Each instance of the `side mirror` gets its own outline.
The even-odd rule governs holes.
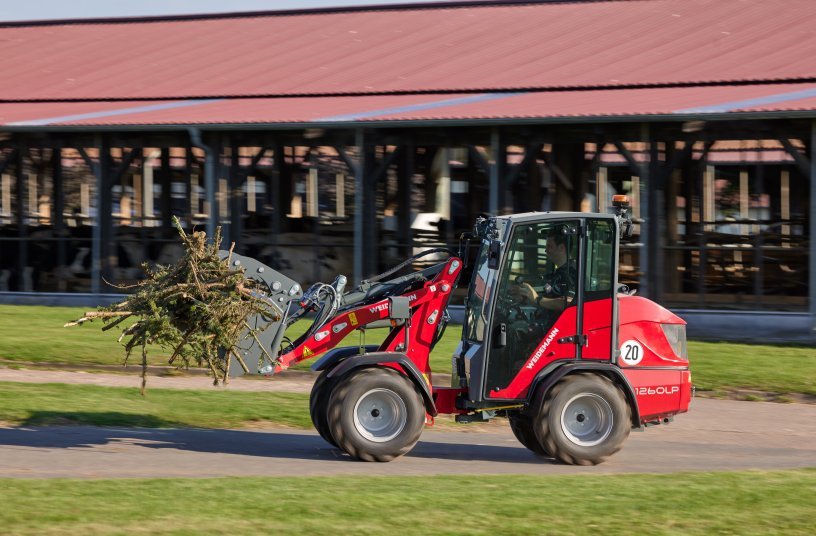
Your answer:
[[[501,242],[498,240],[491,240],[488,251],[488,269],[498,269],[499,267],[501,255]]]

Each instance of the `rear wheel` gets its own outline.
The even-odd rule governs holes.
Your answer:
[[[515,437],[521,444],[534,453],[541,456],[550,456],[542,444],[538,441],[533,428],[533,421],[528,415],[517,413],[508,416],[510,427]]]
[[[310,396],[309,406],[311,419],[315,428],[322,438],[334,447],[338,447],[329,429],[327,414],[329,400],[331,396],[332,390],[338,379],[327,377],[331,370],[323,370],[313,385]]]
[[[621,448],[631,429],[631,414],[629,406],[619,388],[607,378],[596,374],[574,374],[566,377],[553,387],[546,397],[538,418],[534,420],[534,433],[545,449],[562,462],[577,465],[594,465],[602,462]]]
[[[341,379],[334,388],[328,406],[328,423],[331,434],[339,447],[355,458],[366,461],[389,461],[410,451],[416,443],[422,431],[425,417],[425,408],[420,394],[412,382],[396,371],[379,367],[359,370]]]

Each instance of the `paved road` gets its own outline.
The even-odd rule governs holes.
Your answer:
[[[0,428],[0,477],[74,477],[85,478],[339,475],[507,474],[584,474],[790,468],[816,466],[816,406],[697,399],[690,414],[679,416],[674,423],[631,435],[624,449],[603,465],[588,468],[557,465],[550,460],[537,458],[515,441],[506,425],[491,426],[480,432],[426,431],[417,447],[409,455],[387,464],[356,462],[326,444],[313,432],[282,430],[170,430],[75,427]]]

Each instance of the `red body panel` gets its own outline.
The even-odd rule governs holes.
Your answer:
[[[683,320],[658,304],[644,298],[632,296],[620,296],[619,301],[619,344],[623,345],[628,341],[637,341],[643,349],[642,361],[631,367],[622,359],[618,361],[635,393],[642,423],[657,421],[675,414],[688,411],[691,398],[691,379],[688,360],[676,355],[672,349],[662,329],[660,324],[686,324]]]
[[[434,386],[433,391],[433,398],[438,414],[464,414],[468,413],[467,410],[461,410],[456,408],[456,398],[463,393],[467,394],[467,389],[459,388]]]
[[[643,351],[638,363],[630,366],[613,354],[617,352],[611,348],[612,334],[612,299],[587,302],[584,306],[584,332],[587,336],[587,342],[582,351],[582,359],[614,362],[621,367],[635,394],[642,423],[655,421],[688,410],[691,396],[691,383],[687,360],[675,355],[660,324],[686,324],[683,320],[666,309],[648,299],[630,296],[619,296],[619,319],[618,342],[621,346],[628,341],[638,341]],[[576,307],[569,307],[562,314],[534,351],[513,381],[503,390],[490,392],[489,397],[497,399],[526,399],[532,381],[539,372],[555,360],[575,360],[575,346],[571,344],[559,344],[557,340],[577,334]]]
[[[587,342],[582,351],[582,358],[586,359],[609,360],[611,348],[611,331],[610,327],[612,315],[612,300],[609,299],[586,302],[584,308],[584,332],[587,336]]]
[[[559,344],[558,339],[574,335],[576,330],[576,315],[577,307],[569,307],[564,311],[533,352],[522,367],[520,371],[506,388],[496,391],[490,391],[489,397],[497,399],[520,399],[526,397],[533,379],[540,370],[556,360],[575,359],[575,346],[571,344]]]

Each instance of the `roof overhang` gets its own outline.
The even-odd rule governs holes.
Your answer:
[[[766,84],[552,91],[306,97],[200,99],[133,101],[30,102],[0,102],[0,131],[176,130],[196,127],[212,129],[281,130],[310,128],[339,129],[366,127],[404,127],[633,122],[678,122],[696,120],[714,121],[739,119],[816,117],[816,83],[790,83],[786,84]]]

